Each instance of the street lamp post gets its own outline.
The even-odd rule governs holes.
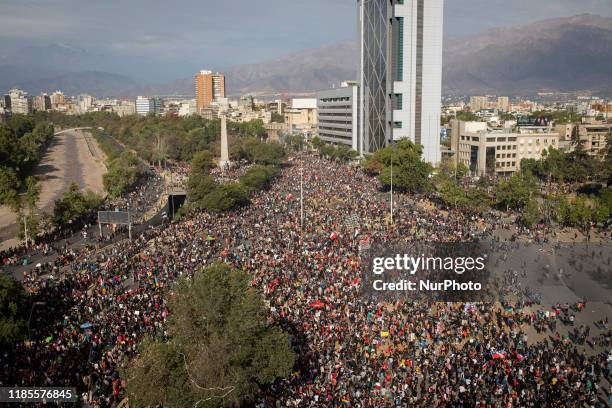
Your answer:
[[[25,245],[27,249],[28,247],[28,238],[27,221],[27,217],[25,213],[24,214],[24,227]]]
[[[390,197],[390,210],[391,224],[393,224],[393,215],[394,211],[393,204],[393,152],[392,150],[391,161],[391,178]]]
[[[300,210],[301,228],[303,231],[304,217],[303,196],[303,164],[302,162],[300,169]]]

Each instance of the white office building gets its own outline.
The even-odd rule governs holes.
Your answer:
[[[145,116],[149,114],[157,114],[162,112],[163,108],[163,100],[160,98],[153,98],[141,96],[138,96],[135,102],[136,109],[136,113],[140,115]]]
[[[360,62],[359,78],[361,106],[360,119],[361,146],[360,153],[373,152],[385,146],[392,140],[408,138],[423,146],[423,156],[426,161],[436,164],[440,162],[440,130],[443,24],[443,0],[358,0],[359,8]]]
[[[343,82],[340,88],[331,89],[323,91],[317,92],[317,113],[318,117],[317,132],[319,138],[326,142],[336,144],[343,144],[348,146],[357,151],[359,151],[360,142],[358,128],[358,121],[359,107],[358,100],[359,94],[358,92],[359,88],[356,82]]]

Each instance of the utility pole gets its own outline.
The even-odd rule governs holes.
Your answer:
[[[129,208],[129,202],[128,205],[128,234],[129,240],[131,243],[132,239],[132,231],[131,214]]]
[[[393,204],[393,153],[392,151],[391,162],[391,179],[390,198],[390,208],[391,224],[393,224],[393,211],[394,213]]]
[[[25,213],[24,214],[24,219],[23,217],[24,223],[24,227],[25,243],[27,249],[28,247],[28,239],[27,222],[27,217]]]
[[[396,147],[393,138],[393,136],[390,141],[391,147],[391,176],[390,197],[390,216],[391,224],[393,224],[394,209],[393,192],[393,172],[394,156]]]

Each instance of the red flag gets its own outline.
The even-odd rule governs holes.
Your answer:
[[[315,300],[317,301],[311,303],[310,306],[314,309],[320,309],[324,308],[325,304],[319,300]]]

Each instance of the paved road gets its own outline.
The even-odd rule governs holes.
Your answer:
[[[52,212],[54,202],[66,191],[72,182],[76,182],[82,190],[87,189],[103,194],[102,177],[106,170],[104,163],[104,154],[100,151],[94,138],[86,132],[71,129],[56,133],[40,162],[33,174],[40,178],[42,188],[38,206],[41,211]],[[0,207],[0,250],[17,243],[14,239],[17,232],[17,226],[15,222],[15,215],[6,207]]]

